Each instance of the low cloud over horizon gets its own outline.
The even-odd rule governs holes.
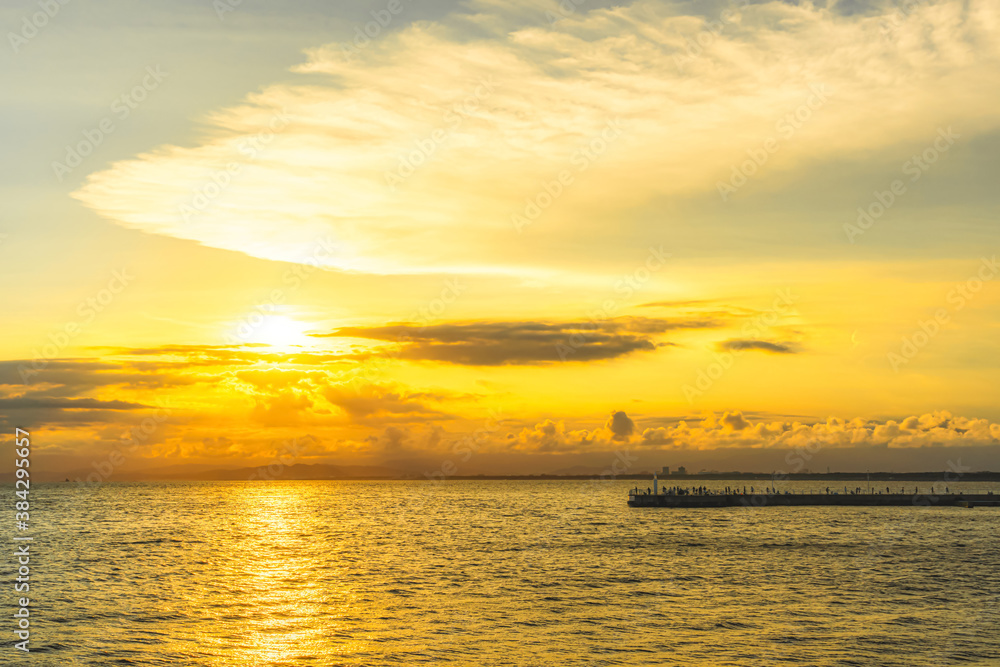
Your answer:
[[[414,387],[357,374],[354,370],[321,369],[313,364],[273,366],[271,353],[245,350],[171,348],[156,350],[129,349],[117,359],[55,359],[26,385],[8,372],[18,363],[8,362],[0,386],[1,421],[6,429],[16,424],[32,430],[48,443],[46,454],[68,466],[82,458],[103,456],[128,442],[133,467],[167,466],[180,454],[188,463],[226,459],[228,465],[258,461],[263,452],[281,450],[275,443],[308,436],[298,462],[378,461],[389,455],[434,460],[468,444],[476,428],[475,451],[495,455],[587,455],[604,451],[706,452],[728,450],[915,449],[934,447],[994,447],[1000,444],[1000,423],[938,411],[895,419],[828,418],[811,420],[729,411],[699,415],[630,414],[625,410],[613,410],[601,425],[586,427],[587,420],[549,417],[532,422],[529,415],[509,413],[481,394],[461,394],[433,387]],[[226,360],[208,375],[200,365],[163,359],[162,368],[133,360],[182,353],[196,359],[207,351]],[[463,340],[468,333],[459,328],[432,333]],[[135,442],[134,437],[155,416],[154,431]],[[111,393],[136,397],[133,401],[105,398]],[[228,418],[218,410],[224,404]]]

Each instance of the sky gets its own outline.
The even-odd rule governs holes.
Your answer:
[[[276,464],[378,465],[436,477],[483,473],[636,472],[686,464],[689,470],[1000,470],[999,337],[1000,7],[985,0],[905,2],[535,2],[376,0],[368,2],[17,0],[3,4],[0,261],[0,425],[5,446],[18,426],[32,432],[37,465],[54,476],[121,478]]]

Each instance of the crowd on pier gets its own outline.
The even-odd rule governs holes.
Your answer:
[[[726,486],[721,490],[710,489],[706,486],[688,487],[673,486],[660,488],[656,490],[648,488],[643,492],[637,487],[631,491],[631,495],[667,495],[674,496],[697,495],[701,496],[708,495],[752,495],[756,493],[764,493],[775,494],[779,492],[774,488],[765,488],[755,491],[754,486],[750,486],[748,491],[748,487],[744,486],[741,491],[739,487]],[[783,493],[788,494],[788,490]]]
[[[725,486],[722,490],[711,489],[705,486],[689,487],[674,486],[658,488],[647,488],[644,492],[637,487],[630,491],[631,495],[656,495],[685,496],[694,495],[698,496],[715,495],[748,495],[763,494],[774,495],[779,494],[790,495],[789,490],[779,491],[774,487],[765,487],[758,489],[751,485],[741,487]],[[844,495],[883,495],[882,489],[857,487],[850,490],[845,486],[843,491]],[[826,495],[840,495],[840,491],[825,487]],[[899,495],[905,495],[907,492],[904,486],[899,489]],[[886,486],[884,494],[892,494],[891,488]],[[920,492],[918,487],[914,487],[913,494],[917,496]],[[946,486],[944,494],[950,494],[950,489]],[[993,495],[991,490],[986,495]],[[962,491],[957,492],[960,496]],[[799,495],[803,495],[800,491]]]

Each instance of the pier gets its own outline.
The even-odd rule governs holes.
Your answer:
[[[964,493],[941,494],[921,493],[908,494],[876,493],[845,494],[841,493],[781,493],[773,492],[747,493],[716,493],[694,494],[650,493],[634,489],[629,493],[628,502],[629,507],[661,507],[684,508],[797,506],[901,506],[923,507],[932,506],[969,507],[1000,507],[1000,495],[989,493],[972,494]]]

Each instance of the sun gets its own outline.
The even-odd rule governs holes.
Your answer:
[[[288,348],[300,346],[308,346],[312,341],[306,333],[308,326],[307,324],[284,315],[268,315],[250,338],[249,342],[259,343],[281,348]]]

